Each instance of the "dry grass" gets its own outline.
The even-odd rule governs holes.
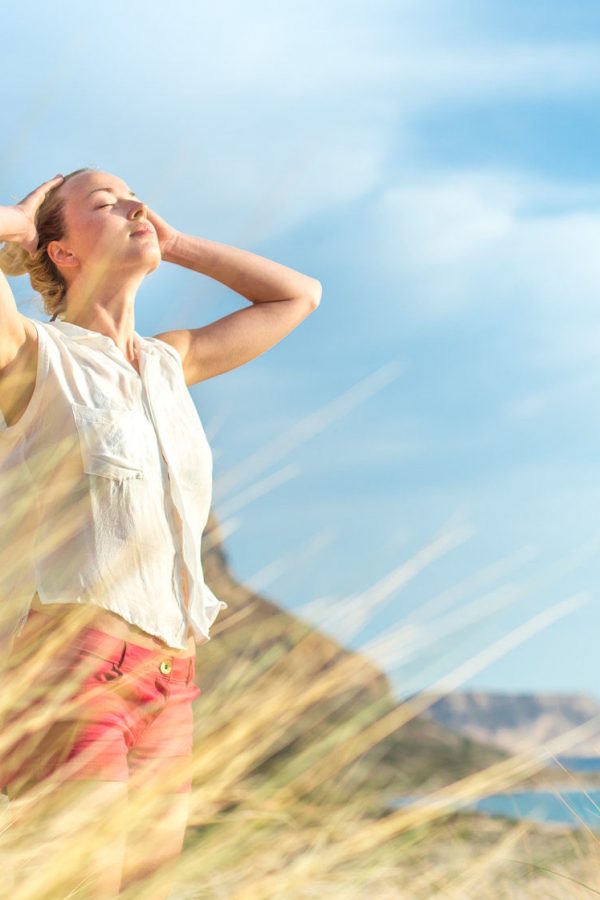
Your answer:
[[[308,630],[292,648],[274,644],[270,653],[255,660],[250,653],[233,659],[217,685],[198,700],[194,756],[191,764],[194,780],[191,814],[183,852],[175,865],[160,868],[153,878],[122,893],[122,897],[167,896],[165,885],[172,885],[172,898],[210,897],[250,900],[323,896],[344,898],[381,897],[587,897],[598,893],[597,836],[589,830],[549,829],[460,811],[470,800],[517,784],[542,767],[548,756],[567,747],[588,728],[584,726],[547,745],[539,754],[521,754],[429,792],[427,805],[392,810],[372,796],[364,770],[356,783],[354,765],[385,736],[403,727],[425,707],[418,696],[378,715],[358,707],[340,719],[318,716],[319,708],[343,697],[354,681],[358,686],[366,674],[357,657],[340,657],[325,668],[314,655],[314,634]],[[19,876],[10,896],[18,900],[58,898],[104,846],[109,848],[132,819],[142,824],[156,818],[159,799],[142,785],[134,803],[91,821],[71,809],[63,823],[58,854],[39,842],[39,822],[57,820],[56,797],[50,784],[40,784],[16,820],[3,829],[0,840],[4,872]],[[6,711],[19,703],[19,692],[32,689],[24,683],[41,684],[57,647],[50,641],[35,649],[1,702]],[[38,727],[64,712],[54,691],[34,724]],[[281,754],[289,734],[304,736],[298,753]],[[240,646],[252,644],[233,616],[229,627],[239,631]],[[18,736],[4,729],[0,741],[5,747]]]

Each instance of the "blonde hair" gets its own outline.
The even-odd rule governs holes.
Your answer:
[[[74,171],[65,176],[63,181],[48,192],[36,213],[35,222],[39,240],[37,249],[32,255],[18,243],[6,241],[0,249],[0,268],[6,275],[13,276],[28,274],[33,289],[41,295],[45,312],[55,318],[65,310],[67,285],[63,276],[48,254],[47,247],[54,240],[60,240],[64,237],[65,225],[63,211],[64,199],[57,193],[61,186],[70,178],[82,172],[98,171],[92,167],[85,167]]]

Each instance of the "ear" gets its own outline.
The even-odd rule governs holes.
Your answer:
[[[78,261],[74,254],[60,243],[59,241],[54,240],[49,243],[47,247],[48,254],[53,262],[59,267],[73,267],[78,265]]]

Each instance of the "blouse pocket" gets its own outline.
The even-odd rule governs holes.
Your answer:
[[[135,478],[140,479],[144,477],[143,450],[141,443],[140,414],[133,410],[104,407],[100,408],[93,408],[81,404],[71,403],[74,418],[79,438],[84,471],[89,474],[97,475],[118,480]]]

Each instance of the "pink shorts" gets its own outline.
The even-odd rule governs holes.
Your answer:
[[[181,763],[191,762],[193,735],[193,702],[202,692],[195,682],[195,656],[181,657],[131,643],[94,628],[84,627],[41,669],[41,676],[23,688],[12,682],[30,665],[32,641],[17,637],[1,680],[3,695],[14,698],[0,724],[0,737],[10,735],[9,746],[3,746],[0,756],[0,790],[14,799],[42,780],[68,781],[86,779],[126,782],[144,785],[152,776],[159,792],[190,792],[192,784],[191,773],[181,777]],[[26,627],[30,636],[35,625],[48,635],[55,626],[50,618],[31,609]],[[38,721],[54,695],[61,701],[57,714],[42,724]]]

